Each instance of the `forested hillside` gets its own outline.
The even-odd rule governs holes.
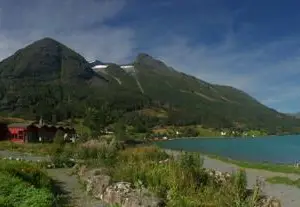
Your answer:
[[[41,116],[50,121],[58,121],[78,117],[89,117],[98,125],[105,125],[122,119],[128,123],[141,123],[148,126],[176,124],[180,125],[201,124],[205,126],[217,128],[252,128],[266,129],[272,133],[286,131],[296,131],[300,123],[297,119],[278,112],[263,105],[245,93],[232,87],[211,84],[186,74],[179,72],[146,54],[141,54],[130,64],[134,67],[126,68],[111,63],[107,68],[98,69],[94,71],[92,67],[103,62],[98,61],[90,64],[80,55],[66,46],[50,38],[44,38],[20,50],[0,63],[0,110],[3,115],[17,116],[30,119]],[[148,110],[160,111],[165,115],[142,113]]]

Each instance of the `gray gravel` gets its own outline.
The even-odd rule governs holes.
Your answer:
[[[262,185],[262,190],[265,195],[274,197],[280,200],[283,207],[300,207],[300,189],[296,187],[282,184],[272,184],[264,181],[268,178],[276,176],[284,176],[294,180],[300,178],[300,175],[295,174],[281,173],[268,171],[264,170],[250,169],[245,169],[247,176],[248,184],[248,188],[252,188],[256,183],[257,178],[265,182],[263,186]],[[203,167],[223,172],[229,172],[229,173],[237,171],[240,167],[239,166],[214,159],[204,156],[204,165]],[[170,150],[164,150],[169,154],[174,155],[176,158],[179,154],[178,152]]]
[[[300,189],[296,187],[280,184],[273,184],[266,182],[264,182],[263,191],[266,195],[275,197],[280,200],[283,207],[300,207]],[[262,170],[250,169],[245,169],[247,175],[248,183],[248,187],[251,188],[255,185],[257,177],[263,181],[267,178],[275,176],[284,176],[288,177],[292,179],[296,179],[300,178],[300,175],[280,173]],[[217,160],[208,157],[204,157],[204,167],[217,170],[223,172],[233,172],[239,169],[239,167],[235,165]]]
[[[67,200],[65,206],[72,207],[103,207],[108,206],[101,201],[96,199],[95,199],[88,195],[86,191],[85,191],[75,175],[71,175],[71,169],[65,168],[58,169],[47,169],[48,175],[55,181],[62,191],[62,195],[61,195],[63,199]],[[14,152],[5,150],[0,150],[0,157],[6,157],[6,158],[10,157],[14,159],[17,158],[21,158],[24,160],[36,162],[39,161],[49,161],[51,157],[46,157],[38,156],[27,153]]]
[[[10,157],[15,159],[16,158],[21,158],[25,160],[32,161],[49,161],[50,159],[50,157],[40,156],[35,155],[28,153],[15,152],[6,150],[0,150],[0,158],[2,157],[6,157],[6,158]]]
[[[266,195],[271,196],[278,198],[281,202],[283,207],[300,207],[300,189],[296,187],[280,184],[271,184],[267,182],[264,182],[263,191]],[[87,203],[81,203],[81,206],[98,206],[100,207],[104,205],[96,200],[91,199],[81,191],[80,185],[74,177],[67,175],[65,169],[54,169],[48,171],[51,176],[60,181],[71,194],[73,198],[78,196],[79,200],[75,199],[80,202],[89,202]],[[258,178],[263,181],[267,178],[277,176],[285,176],[295,180],[296,179],[300,178],[300,175],[274,172],[263,170],[249,169],[245,169],[247,175],[248,183],[248,187],[251,188],[255,185],[257,177]],[[217,170],[223,172],[233,172],[241,168],[236,165],[220,161],[220,160],[213,159],[205,156],[204,159],[204,167]],[[7,151],[0,151],[0,157],[7,157],[22,158],[28,160],[34,161],[41,160],[48,160],[48,157],[42,157],[29,154]],[[176,152],[167,150],[166,151],[171,154],[177,154]]]
[[[58,183],[61,189],[64,192],[62,196],[68,197],[66,199],[69,201],[67,206],[74,207],[103,207],[108,206],[105,204],[100,200],[94,198],[89,195],[88,194],[83,188],[83,187],[79,182],[76,176],[71,174],[72,169],[48,169],[47,172],[50,177]]]

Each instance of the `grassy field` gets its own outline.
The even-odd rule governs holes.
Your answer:
[[[24,144],[20,143],[15,143],[8,141],[0,141],[0,150],[5,150],[21,152],[26,153],[31,153],[39,155],[46,155],[50,154],[52,145],[47,143],[28,143]]]
[[[36,165],[21,162],[9,161],[0,160],[0,190],[1,188],[0,197],[0,206],[7,207],[26,207],[30,206],[35,207],[49,207],[53,205],[56,200],[55,196],[52,190],[53,186],[51,179]]]
[[[287,177],[279,176],[275,176],[277,177],[273,177],[266,179],[267,182],[275,184],[283,184],[288,185],[295,186],[299,188],[300,188],[300,179],[294,180],[291,179]]]
[[[178,127],[170,126],[165,126],[160,128],[156,128],[152,130],[152,133],[157,134],[165,134],[173,136],[177,133],[175,132],[178,131],[179,133],[183,131],[188,127],[192,127],[198,134],[198,136],[207,137],[218,137],[220,136],[220,132],[213,129],[205,128],[204,128],[200,125],[195,125],[193,126],[176,126]]]
[[[291,165],[278,164],[266,163],[259,163],[242,161],[234,160],[227,158],[214,155],[206,155],[211,158],[216,159],[229,163],[231,163],[244,168],[258,169],[276,172],[300,174],[300,168],[297,168]]]
[[[200,155],[196,153],[183,153],[177,161],[158,148],[149,146],[145,147],[134,147],[116,150],[115,145],[111,143],[102,145],[100,142],[98,146],[94,144],[89,146],[87,150],[81,147],[83,157],[91,168],[106,167],[114,181],[126,181],[131,183],[138,188],[145,187],[158,196],[166,201],[166,206],[173,207],[216,206],[222,206],[239,207],[237,206],[252,207],[256,206],[259,202],[259,186],[255,187],[255,192],[250,192],[246,190],[247,183],[245,171],[239,171],[226,181],[222,182],[218,181],[215,177],[209,175],[202,166],[202,159]],[[167,162],[159,162],[167,159]]]

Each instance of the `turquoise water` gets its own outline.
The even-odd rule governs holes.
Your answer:
[[[300,161],[300,136],[271,136],[267,137],[245,138],[219,138],[179,139],[166,141],[162,141],[157,143],[160,147],[179,150],[201,152],[209,154],[212,154],[237,160],[253,162],[285,163],[286,164],[295,164],[296,161]]]

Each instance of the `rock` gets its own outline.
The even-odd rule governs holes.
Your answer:
[[[107,187],[102,197],[102,200],[107,203],[112,204],[120,204],[120,205],[122,204],[122,200],[126,195],[122,192],[120,192],[116,190],[114,185]]]
[[[78,168],[78,175],[80,179],[86,186],[86,191],[96,198],[100,199],[109,204],[117,204],[123,207],[159,207],[164,206],[163,201],[155,196],[150,192],[145,189],[135,189],[130,182],[119,182],[111,184],[112,180],[108,173],[107,169],[103,168],[94,169],[89,171],[86,166],[75,167]]]
[[[159,163],[160,164],[169,162],[169,159],[164,159],[166,160],[160,160]]]
[[[107,175],[97,175],[91,177],[87,180],[86,187],[87,192],[92,194],[95,198],[101,199],[103,198],[103,194],[105,190],[111,183],[111,177]]]
[[[108,174],[108,170],[105,168],[96,168],[98,169],[94,169],[88,172],[89,177],[90,176],[103,175],[104,175]]]
[[[136,189],[132,188],[131,184],[126,182],[118,182],[106,188],[106,189],[103,195],[103,201],[112,204],[117,204],[123,207],[159,207],[164,206],[164,204],[162,200],[156,197],[151,193],[145,189]]]
[[[281,207],[281,205],[280,201],[272,197],[270,197],[266,199],[263,203],[262,207]]]
[[[87,166],[83,165],[79,167],[78,171],[78,175],[80,179],[86,174],[87,170]]]

